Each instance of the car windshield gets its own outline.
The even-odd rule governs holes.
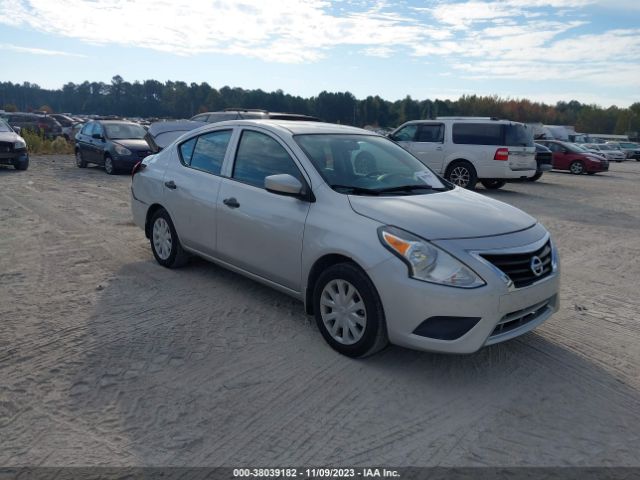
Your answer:
[[[13,132],[12,128],[2,119],[0,119],[0,132]]]
[[[145,129],[138,125],[132,124],[104,124],[105,129],[107,137],[111,139],[143,139],[146,133]]]
[[[610,145],[600,145],[600,149],[603,150],[616,150],[616,148]]]
[[[563,146],[573,153],[584,153],[588,150],[580,146],[570,143],[563,143]]]
[[[434,173],[411,154],[393,142],[383,137],[370,135],[332,134],[306,134],[294,136],[295,140],[327,183],[337,192],[359,195],[411,195],[428,193],[432,191],[449,190],[453,187]]]

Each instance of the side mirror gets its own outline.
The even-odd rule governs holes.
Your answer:
[[[277,194],[288,196],[301,196],[303,193],[303,184],[296,178],[289,174],[278,174],[265,177],[265,189],[270,192]]]
[[[104,139],[102,135],[98,133],[94,133],[93,135],[92,133],[92,138],[100,140],[104,140]]]
[[[12,128],[16,134],[20,135],[21,133],[22,128],[18,126],[16,126],[12,127]]]

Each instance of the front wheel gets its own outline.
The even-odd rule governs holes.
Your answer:
[[[538,172],[533,176],[528,178],[527,181],[532,182],[534,182],[541,178],[541,177],[543,174],[543,172]]]
[[[159,209],[153,216],[151,220],[151,231],[150,240],[152,251],[157,262],[161,265],[168,268],[174,268],[182,266],[188,262],[188,254],[183,250],[173,223],[167,211],[163,209]]]
[[[506,183],[505,181],[497,179],[483,179],[482,181],[481,179],[481,184],[487,189],[499,189],[503,187]]]
[[[454,161],[448,167],[445,174],[445,178],[452,183],[458,186],[472,190],[475,186],[477,182],[477,174],[473,165],[466,161]]]
[[[388,343],[383,306],[375,287],[367,275],[353,263],[340,263],[330,267],[321,274],[314,288],[313,306],[317,325],[324,338],[333,349],[344,355],[355,358],[371,355],[384,348]]]
[[[572,174],[580,175],[584,173],[585,171],[584,165],[579,161],[575,161],[570,164],[569,169]]]
[[[17,170],[19,170],[23,171],[28,169],[29,165],[29,159],[27,158],[23,160],[19,160],[14,164],[14,168]]]
[[[113,175],[117,173],[113,160],[110,155],[106,155],[104,161],[104,168],[106,173],[110,175]]]

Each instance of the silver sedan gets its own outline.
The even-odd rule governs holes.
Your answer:
[[[471,353],[487,345],[514,338],[540,325],[558,309],[559,268],[557,252],[548,232],[536,219],[511,206],[452,185],[434,173],[406,150],[384,137],[357,128],[321,123],[267,120],[241,120],[208,125],[183,135],[160,153],[147,158],[134,168],[131,187],[133,219],[145,232],[157,262],[169,269],[186,264],[190,255],[197,255],[300,299],[330,346],[344,355],[359,357],[374,353],[390,343],[417,349],[444,352]]]

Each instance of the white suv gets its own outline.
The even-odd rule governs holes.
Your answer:
[[[521,123],[485,117],[439,117],[434,120],[421,120],[406,122],[389,134],[389,138],[395,141],[431,168],[451,182],[465,188],[473,189],[479,180],[485,188],[494,189],[501,188],[508,180],[530,178],[536,174],[535,148],[532,129]]]

